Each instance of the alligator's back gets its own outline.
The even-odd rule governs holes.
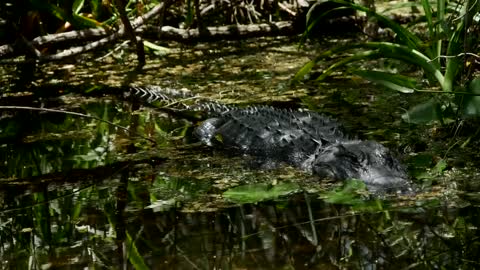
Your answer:
[[[253,107],[233,109],[205,121],[196,129],[195,133],[199,139],[208,145],[221,145],[227,148],[259,157],[267,161],[282,161],[310,170],[310,164],[305,162],[320,149],[328,145],[347,139],[341,125],[333,119],[316,113],[285,110],[262,106],[260,107]]]
[[[181,110],[202,111],[208,115],[209,119],[205,120],[195,131],[195,135],[204,143],[211,146],[217,145],[270,160],[284,161],[302,167],[305,160],[321,148],[339,141],[347,140],[343,127],[336,121],[324,115],[312,112],[305,112],[281,109],[265,106],[252,106],[244,108],[229,106],[220,103],[196,96],[185,90],[167,89],[154,86],[134,87],[134,95],[143,99],[149,103],[153,103],[158,101]]]

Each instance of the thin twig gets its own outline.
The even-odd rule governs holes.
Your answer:
[[[99,61],[111,55],[122,48],[124,46],[130,42],[130,40],[126,40],[115,48],[110,51],[106,54],[102,56],[97,58],[96,60],[95,58],[95,61]]]
[[[445,59],[451,58],[455,58],[460,57],[465,55],[470,56],[472,56],[476,58],[480,59],[480,56],[476,54],[472,53],[468,53],[468,52],[466,53],[462,53],[455,55],[450,56],[446,55],[441,55],[430,60],[427,62],[431,62],[435,61],[440,58],[447,58]]]

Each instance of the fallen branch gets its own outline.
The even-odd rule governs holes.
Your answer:
[[[199,40],[209,40],[207,41],[222,39],[239,39],[251,37],[267,36],[288,35],[294,34],[295,30],[292,22],[288,21],[282,21],[278,22],[266,23],[261,24],[237,25],[214,27],[207,27],[205,33],[201,33],[196,29],[180,29],[169,26],[157,27],[148,25],[136,30],[143,32],[141,37],[148,38],[160,38],[163,40],[173,40],[181,42],[191,42]]]
[[[112,33],[104,29],[91,29],[67,32],[68,33],[51,34],[44,36],[35,38],[30,44],[30,45],[35,47],[69,41],[90,40],[96,37],[105,37],[97,41],[83,46],[72,47],[56,54],[50,55],[38,55],[38,59],[41,61],[45,61],[58,60],[85,52],[101,47],[114,41],[121,37],[125,37],[126,33],[125,26],[123,25],[119,27],[117,32]],[[133,29],[140,27],[147,21],[159,15],[165,6],[165,3],[161,3],[145,14],[136,18],[131,24]],[[0,46],[0,57],[3,57],[14,52],[15,45],[11,44]]]
[[[214,27],[207,27],[205,31],[201,33],[198,29],[181,29],[168,26],[160,26],[142,25],[151,17],[154,10],[153,8],[149,13],[134,20],[132,24],[135,29],[135,33],[138,37],[167,40],[172,40],[185,43],[189,43],[201,40],[211,41],[214,40],[228,39],[232,40],[253,37],[291,35],[296,33],[292,22],[286,21],[259,24],[243,25],[237,25]],[[39,61],[50,61],[59,60],[105,46],[125,36],[125,30],[122,26],[117,32],[113,33],[104,29],[91,29],[48,35],[34,39],[31,44],[35,47],[55,44],[75,40],[76,42],[92,40],[93,38],[104,37],[101,39],[82,46],[72,47],[52,55],[38,55]],[[5,45],[0,47],[0,57],[3,57],[2,52],[12,52],[13,48],[6,48]],[[160,12],[161,9],[160,4],[154,12]],[[10,62],[2,60],[5,64]]]

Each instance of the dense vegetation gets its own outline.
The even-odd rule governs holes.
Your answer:
[[[0,3],[0,200],[0,256],[6,264],[2,268],[158,268],[201,269],[302,268],[306,267],[442,269],[478,267],[479,235],[478,207],[480,184],[478,179],[480,91],[479,65],[480,1],[406,1],[202,0],[7,0]],[[336,116],[364,138],[376,140],[397,150],[419,190],[413,196],[372,197],[361,182],[353,181],[340,185],[321,182],[288,167],[272,172],[253,169],[231,156],[219,156],[197,145],[190,133],[201,115],[175,111],[175,102],[152,110],[120,99],[124,85],[157,83],[172,88],[187,87],[221,102],[309,108]]]

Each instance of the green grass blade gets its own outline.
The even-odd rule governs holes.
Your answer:
[[[128,258],[129,262],[133,265],[134,269],[139,270],[148,270],[150,269],[145,263],[144,259],[140,254],[135,244],[135,243],[129,233],[127,231],[126,236],[126,243]]]
[[[446,59],[446,63],[445,78],[447,86],[447,91],[449,92],[453,90],[453,85],[457,75],[462,68],[463,64],[462,58],[459,54],[463,53],[464,47],[464,41],[463,43],[465,25],[465,21],[467,17],[465,6],[460,10],[460,15],[462,18],[456,26],[454,31],[449,40],[447,51],[446,55],[448,56]]]
[[[337,69],[346,65],[353,62],[357,62],[366,59],[375,59],[380,58],[383,56],[377,51],[362,51],[364,52],[359,52],[349,57],[346,57],[329,66],[316,80],[318,81],[322,81]]]
[[[422,4],[425,15],[425,19],[426,17],[430,37],[433,37],[435,33],[434,30],[434,24],[433,20],[432,9],[430,4],[428,0],[422,0]]]
[[[400,60],[420,67],[426,72],[433,76],[441,86],[444,91],[445,89],[445,80],[440,67],[431,59],[419,51],[406,46],[387,42],[370,42],[364,44],[366,48],[371,48],[369,49],[377,48],[384,58],[388,58]]]
[[[306,74],[308,74],[315,65],[316,65],[317,59],[315,59],[306,63],[295,75],[293,79],[293,82],[298,82],[304,79]]]
[[[419,51],[410,48],[406,46],[388,42],[369,42],[367,43],[342,46],[326,51],[318,56],[313,60],[309,62],[298,72],[294,78],[294,80],[300,80],[320,61],[336,54],[350,51],[359,48],[368,49],[370,51],[354,53],[352,56],[344,58],[329,66],[316,80],[322,80],[329,76],[333,71],[350,63],[367,59],[372,59],[387,58],[400,60],[417,66],[421,68],[435,78],[442,88],[445,90],[445,79],[438,64],[437,64],[428,57]]]
[[[84,5],[84,0],[75,0],[73,3],[72,8],[72,12],[75,14],[79,14]]]
[[[89,18],[85,16],[74,14],[73,13],[72,20],[69,21],[78,29],[87,28],[94,28],[98,27],[102,25],[102,23],[97,21],[94,19]]]
[[[341,53],[347,52],[351,50],[364,47],[364,44],[360,44],[354,43],[356,44],[352,44],[341,46],[339,46],[329,50],[325,51],[319,55],[314,59],[306,63],[297,73],[293,78],[293,82],[297,82],[303,80],[306,74],[321,61],[328,58]]]
[[[386,72],[365,70],[354,70],[353,73],[375,83],[383,85],[390,89],[404,93],[414,93],[415,89],[416,80],[412,78],[398,74],[394,74]]]

